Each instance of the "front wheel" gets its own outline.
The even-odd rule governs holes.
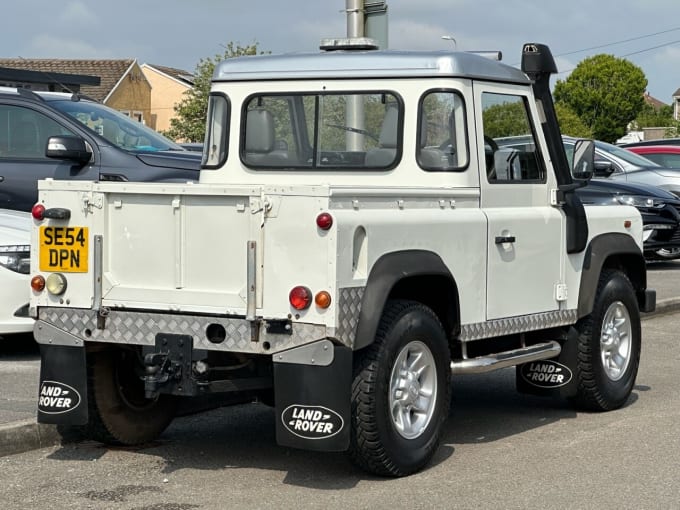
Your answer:
[[[175,414],[177,401],[175,397],[162,394],[153,399],[146,399],[144,393],[144,385],[141,376],[143,369],[140,354],[135,350],[122,348],[88,354],[88,368],[89,386],[88,391],[89,421],[85,428],[85,435],[92,439],[108,444],[138,445],[156,439],[171,422]]]
[[[578,322],[577,327],[579,332],[577,369],[578,391],[573,400],[577,406],[588,410],[605,411],[616,409],[625,404],[634,386],[639,364],[641,348],[641,334],[640,317],[634,289],[624,273],[614,270],[602,270],[592,313]]]
[[[660,249],[655,252],[656,258],[663,260],[675,260],[680,258],[680,248],[671,248],[667,249],[663,248],[665,249]]]
[[[447,417],[450,399],[450,354],[446,335],[436,315],[427,306],[411,301],[388,301],[374,343],[356,354],[352,390],[352,426],[350,444],[350,455],[353,461],[369,472],[385,476],[403,476],[419,470],[430,460],[437,448],[444,423]]]

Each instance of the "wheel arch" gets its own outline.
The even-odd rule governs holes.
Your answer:
[[[442,323],[449,339],[458,333],[460,328],[459,313],[460,308],[457,284],[448,268],[438,254],[424,250],[404,250],[386,254],[380,257],[371,268],[362,300],[354,345],[354,349],[358,350],[371,344],[375,337],[378,325],[386,303],[388,299],[406,299],[418,301],[431,308]]]
[[[586,316],[592,311],[600,275],[604,268],[619,269],[625,273],[633,285],[640,308],[644,310],[648,307],[646,294],[647,280],[645,260],[642,252],[630,235],[619,233],[600,234],[592,239],[587,247],[583,263],[579,290],[578,313],[579,318]]]

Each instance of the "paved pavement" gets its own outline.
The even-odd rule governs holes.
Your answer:
[[[36,398],[38,388],[40,363],[38,350],[32,338],[24,337],[8,340],[0,338],[0,457],[33,449],[57,444],[62,440],[54,426],[36,424]],[[653,315],[680,311],[680,261],[651,263],[648,267],[648,286],[657,290],[657,309]]]

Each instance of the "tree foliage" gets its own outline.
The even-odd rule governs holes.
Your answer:
[[[566,80],[559,80],[556,84],[554,92],[555,100],[568,106],[592,132],[594,137],[611,143],[625,134],[628,123],[635,119],[644,105],[643,95],[647,86],[647,79],[640,68],[627,60],[604,54],[601,54],[582,60]]]
[[[529,133],[525,107],[523,102],[506,102],[499,104],[495,104],[484,109],[483,117],[484,129],[484,134],[493,138],[527,135]]]
[[[567,105],[562,102],[555,103],[555,108],[559,126],[562,134],[578,138],[592,138],[593,134],[590,128],[584,124],[577,114]]]
[[[673,117],[673,107],[669,105],[664,105],[657,109],[648,103],[645,102],[640,112],[635,120],[635,125],[638,129],[645,127],[677,127],[677,122]]]
[[[204,138],[207,112],[207,107],[210,90],[211,80],[216,64],[226,59],[241,56],[263,54],[270,52],[260,51],[257,42],[243,47],[237,43],[229,42],[225,47],[224,53],[201,59],[196,66],[194,73],[194,86],[184,93],[184,98],[174,107],[175,115],[170,122],[170,129],[164,133],[168,138],[192,142],[202,142]]]

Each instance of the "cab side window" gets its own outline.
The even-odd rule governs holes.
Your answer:
[[[459,171],[467,168],[469,156],[465,123],[465,111],[462,97],[454,91],[432,91],[423,96],[419,107],[420,128],[417,155],[418,164],[425,170],[432,171]]]
[[[69,135],[74,134],[56,122],[39,112],[28,108],[8,105],[0,105],[0,158],[9,158],[46,159],[45,153],[48,138],[57,135]]]
[[[491,93],[482,93],[482,113],[484,136],[485,162],[488,181],[493,183],[545,182],[546,178],[545,166],[540,153],[537,149],[537,145],[533,128],[531,124],[526,98],[521,96]]]

